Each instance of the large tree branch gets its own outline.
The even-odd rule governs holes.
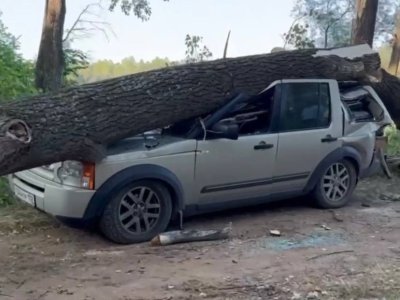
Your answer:
[[[249,94],[256,94],[274,81],[286,78],[324,78],[342,80],[356,80],[373,85],[386,103],[394,119],[400,124],[400,115],[399,102],[392,91],[400,91],[399,80],[381,71],[379,55],[367,49],[352,48],[333,50],[300,50],[224,59],[168,68],[130,75],[62,90],[57,93],[41,95],[15,101],[0,107],[0,175],[64,160],[96,161],[104,156],[103,147],[120,139],[172,124],[178,121],[206,114],[220,106],[237,91],[243,91]]]

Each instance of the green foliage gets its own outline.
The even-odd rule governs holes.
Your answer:
[[[150,4],[148,0],[110,0],[110,4],[109,9],[110,11],[114,11],[117,6],[119,6],[121,10],[125,15],[129,15],[132,13],[141,20],[146,21],[150,18],[151,14],[152,13]],[[169,0],[165,0],[163,1],[167,1]]]
[[[131,12],[140,19],[145,21],[148,20],[151,14],[151,8],[149,2],[146,0],[111,0],[111,2],[109,8],[110,11],[114,11],[115,7],[120,4],[121,11],[125,14],[129,16]]]
[[[125,58],[119,62],[114,62],[110,60],[100,60],[88,65],[84,65],[86,56],[82,56],[81,63],[76,71],[77,76],[74,80],[79,84],[97,81],[126,75],[158,69],[183,63],[184,62],[173,62],[166,58],[156,58],[150,61],[144,61],[142,60],[138,61],[133,57],[129,57]],[[194,36],[186,35],[185,44],[187,48],[186,53],[186,58],[185,62],[188,63],[202,61],[213,56],[208,48],[202,44],[202,37],[198,36]],[[70,77],[71,79],[71,73],[69,73]]]
[[[385,134],[388,138],[388,147],[387,154],[393,156],[399,156],[400,154],[400,134],[399,129],[398,131],[396,127],[394,124],[391,126],[389,126],[385,128]]]
[[[22,57],[18,52],[18,40],[8,32],[6,27],[0,19],[0,101],[6,101],[18,96],[30,94],[35,92],[34,83],[34,67],[33,63],[25,60]]]
[[[128,57],[119,62],[114,62],[110,60],[100,60],[95,62],[91,64],[85,69],[79,70],[77,79],[78,83],[84,83],[97,81],[130,74],[147,71],[155,69],[159,69],[165,67],[171,63],[167,58],[156,58],[151,61],[142,61],[144,60],[137,61],[132,57]]]
[[[308,28],[309,28],[308,24],[306,24],[294,23],[290,29],[289,32],[284,34],[284,39],[285,43],[284,47],[285,49],[287,45],[290,45],[297,49],[311,48],[315,48],[315,41],[308,37]]]
[[[0,207],[3,207],[14,203],[15,202],[13,197],[9,189],[8,183],[6,178],[2,177],[0,177]]]
[[[189,63],[200,62],[212,57],[212,54],[210,50],[204,45],[202,43],[203,38],[195,35],[191,36],[187,34],[185,39],[186,51],[186,62]]]
[[[66,86],[73,85],[78,83],[79,71],[86,69],[89,65],[89,61],[88,57],[86,53],[80,50],[68,48],[64,48],[64,85]]]
[[[108,23],[100,20],[96,10],[102,9],[100,2],[89,4],[83,9],[70,29],[66,30],[63,43],[64,59],[64,85],[69,85],[105,79],[133,73],[145,71],[166,66],[168,61],[157,58],[151,62],[142,62],[136,63],[133,58],[116,64],[110,61],[99,61],[91,65],[89,63],[89,59],[87,53],[77,49],[70,47],[76,39],[86,38],[91,36],[93,32],[100,31],[107,37],[107,33],[113,31]],[[130,15],[131,13],[143,21],[147,21],[150,17],[151,13],[151,7],[148,0],[110,0],[109,5],[109,10],[114,11],[118,6],[125,15]]]

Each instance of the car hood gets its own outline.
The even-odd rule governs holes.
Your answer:
[[[138,136],[126,139],[123,140],[109,147],[107,151],[108,158],[119,156],[128,156],[131,158],[145,158],[178,154],[194,151],[196,150],[196,140],[166,135],[162,135],[158,136]]]

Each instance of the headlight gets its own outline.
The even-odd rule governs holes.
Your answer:
[[[79,161],[64,161],[58,171],[58,177],[63,184],[87,189],[94,189],[94,184],[95,168],[94,164],[78,162]]]

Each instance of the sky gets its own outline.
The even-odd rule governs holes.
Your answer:
[[[228,52],[228,56],[232,57],[269,52],[272,48],[283,44],[282,36],[290,27],[292,20],[290,13],[293,6],[294,0],[171,0],[167,2],[159,0],[149,0],[152,7],[152,14],[149,21],[143,22],[132,16],[126,16],[120,11],[110,12],[106,9],[93,11],[101,17],[92,17],[91,19],[107,22],[112,30],[108,30],[108,39],[103,33],[98,32],[88,38],[76,40],[72,46],[88,52],[91,60],[108,59],[119,61],[124,58],[132,56],[136,59],[150,60],[156,57],[167,57],[172,60],[179,60],[185,57],[185,41],[186,34],[202,36],[204,44],[213,52],[213,58],[221,58],[228,31],[231,30],[231,35]],[[38,51],[41,33],[45,0],[0,0],[1,18],[11,33],[20,38],[21,52],[26,59],[34,59]],[[66,0],[67,6],[65,29],[70,28],[83,8],[98,0]],[[103,6],[107,8],[107,0],[102,0]]]

